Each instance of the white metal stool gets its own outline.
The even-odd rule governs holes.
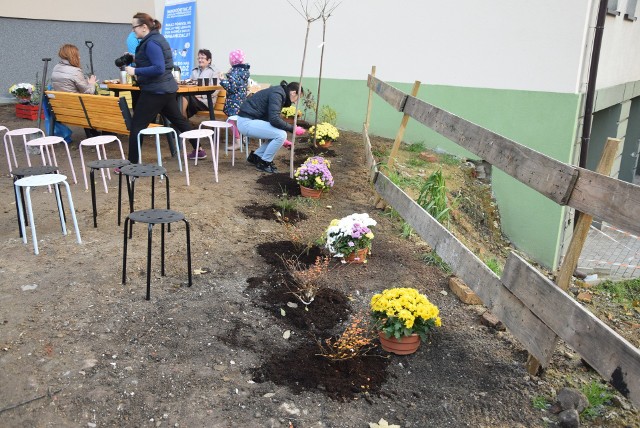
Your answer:
[[[169,127],[151,127],[141,130],[138,135],[137,139],[139,158],[139,163],[142,163],[141,140],[141,136],[148,135],[155,135],[158,164],[160,166],[162,166],[162,161],[160,145],[160,135],[173,133],[176,149],[179,166],[179,170],[182,171],[182,163],[180,155],[180,147],[177,135],[174,129]]]
[[[42,164],[47,165],[58,166],[54,146],[62,143],[67,153],[69,164],[72,172],[74,183],[77,183],[75,171],[73,163],[67,143],[65,142],[63,138],[55,136],[46,136],[26,142],[26,147],[39,147],[42,160]],[[29,151],[27,149],[27,161],[29,168],[31,165]],[[45,159],[45,151],[47,156]]]
[[[116,136],[106,135],[88,138],[80,142],[79,149],[85,186],[85,190],[88,190],[88,185],[87,176],[83,153],[83,147],[92,146],[96,148],[98,160],[107,160],[106,147],[105,149],[106,144],[117,141],[122,159],[126,159],[125,158],[121,141]],[[101,171],[105,192],[108,193],[108,188],[103,169]],[[107,177],[111,180],[110,172],[107,168]]]
[[[217,151],[214,147],[214,143],[212,138],[213,130],[209,129],[196,129],[179,134],[182,141],[182,147],[185,165],[185,170],[187,185],[188,187],[190,184],[189,171],[186,144],[187,139],[197,139],[196,154],[200,146],[200,138],[209,138],[212,153],[215,181],[218,182],[218,174]],[[198,160],[196,156],[195,165],[197,165]]]
[[[17,167],[18,166],[15,154],[12,137],[15,136],[22,136],[23,139],[25,152],[27,152],[27,136],[39,133],[44,138],[45,134],[41,129],[37,128],[21,128],[19,129],[11,130],[7,130],[4,136],[4,142],[8,165],[10,174],[12,170],[11,158],[9,154],[9,143],[11,146],[11,150],[13,161],[14,166]]]
[[[31,229],[35,255],[39,254],[36,230],[33,214],[31,198],[31,187],[54,185],[57,204],[63,235],[67,236],[67,233],[59,186],[60,183],[64,184],[67,193],[69,206],[78,243],[81,243],[81,239],[72,198],[69,185],[66,180],[67,176],[59,174],[45,174],[25,177],[15,181],[14,188],[18,205],[18,212],[23,243],[27,243],[25,227],[24,209],[21,201],[19,187],[25,188],[25,192],[28,217]]]

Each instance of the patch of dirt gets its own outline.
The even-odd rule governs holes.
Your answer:
[[[242,213],[249,218],[258,219],[273,220],[290,224],[295,224],[308,218],[304,213],[294,209],[284,209],[275,204],[269,205],[260,205],[256,203],[241,207]]]
[[[296,197],[297,185],[288,177],[289,151],[280,150],[275,160],[282,174],[265,175],[244,161],[231,166],[230,157],[220,157],[218,184],[214,180],[209,158],[190,166],[190,187],[163,144],[164,164],[171,179],[171,208],[184,213],[191,225],[193,285],[187,288],[185,229],[177,222],[166,236],[165,277],[160,272],[160,239],[153,239],[151,274],[151,300],[146,302],[147,233],[137,226],[128,246],[128,284],[121,284],[123,226],[117,226],[117,180],[109,181],[109,194],[97,185],[98,227],[93,227],[90,193],[84,187],[77,146],[85,134],[75,127],[71,152],[79,182],[70,184],[83,242],[77,245],[74,234],[62,237],[52,194],[39,187],[31,191],[41,254],[34,256],[29,230],[26,246],[18,236],[12,182],[7,169],[2,170],[0,233],[4,257],[0,258],[0,417],[4,426],[72,426],[363,427],[382,418],[406,428],[432,426],[522,427],[546,425],[541,417],[554,417],[531,406],[533,397],[550,396],[564,385],[597,378],[561,345],[544,377],[529,377],[525,371],[526,353],[508,332],[496,332],[479,323],[480,308],[464,306],[448,291],[446,273],[421,261],[428,247],[416,237],[402,238],[399,220],[373,208],[374,194],[367,180],[361,134],[343,131],[333,147],[332,172],[337,185],[315,202]],[[372,295],[393,285],[416,287],[440,308],[443,326],[413,355],[364,358],[377,366],[328,363],[315,358],[314,341],[337,336],[353,314],[365,313]],[[312,264],[322,251],[313,247],[332,219],[365,211],[378,221],[372,253],[365,265],[344,265],[332,260],[327,276],[328,302],[341,294],[349,308],[322,327],[317,320],[295,324],[279,320],[275,302],[289,298],[284,288],[264,300],[278,278],[270,279],[282,261],[275,254],[299,255],[310,248],[305,264]],[[284,190],[308,218],[292,225],[265,219],[247,218],[239,212],[243,206],[273,206]],[[606,426],[637,426],[637,412],[618,408],[606,420]],[[34,126],[34,122],[14,118],[13,106],[0,106],[0,124],[12,129]],[[150,207],[149,181],[137,182],[136,208]],[[142,161],[155,160],[155,146],[143,144]],[[57,148],[62,173],[71,178],[70,166]],[[20,167],[26,163],[21,142],[14,145]],[[109,159],[118,156],[117,147],[106,147]],[[95,151],[86,150],[85,161],[96,160]],[[392,146],[389,140],[376,139],[379,148]],[[447,168],[452,183],[463,178]],[[427,175],[435,167],[427,164],[419,174]],[[601,426],[599,422],[584,421],[583,426]],[[164,189],[158,188],[157,200],[163,200]]]

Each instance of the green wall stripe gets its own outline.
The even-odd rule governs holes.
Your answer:
[[[580,94],[572,94],[430,85],[423,84],[418,94],[419,98],[563,162],[568,162],[572,159],[576,138],[576,124],[579,116]],[[564,209],[528,187],[496,169],[493,175],[493,190],[500,209],[503,230],[516,247],[524,251],[534,259],[548,267],[555,268],[557,263]],[[368,90],[365,80],[344,80],[323,78],[320,103],[330,105],[338,114],[338,126],[343,129],[361,131],[366,113]],[[472,154],[415,121],[410,120],[404,136],[405,143],[424,142],[429,148],[438,148],[461,157],[476,158]],[[374,94],[370,127],[370,134],[394,138],[403,115],[396,111]],[[283,78],[270,76],[252,76],[256,81],[277,84]],[[316,92],[318,79],[314,78],[303,79],[303,86]],[[409,94],[413,84],[388,82],[399,89]],[[299,78],[288,76],[284,80],[293,81]]]

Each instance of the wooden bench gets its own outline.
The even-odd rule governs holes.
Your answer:
[[[56,122],[74,126],[125,135],[129,135],[132,117],[124,97],[115,97],[55,91],[44,91],[51,107],[52,120],[50,124],[50,135],[53,135],[53,128]],[[153,124],[149,126],[160,126]]]
[[[223,112],[223,108],[225,104],[226,98],[226,90],[219,90],[218,93],[214,108],[215,120],[226,121],[227,115]],[[209,117],[209,110],[199,111],[195,115]],[[186,103],[186,100],[182,101]]]

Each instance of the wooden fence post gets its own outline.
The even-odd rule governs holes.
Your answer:
[[[576,224],[569,246],[558,274],[556,278],[556,285],[564,291],[567,291],[570,285],[572,276],[575,270],[592,222],[593,216],[584,213],[580,213],[577,219]],[[608,176],[610,174],[617,152],[621,139],[608,138],[598,165],[596,169],[597,173]],[[540,364],[536,358],[530,354],[527,363],[527,369],[530,374],[536,375],[540,368]]]
[[[404,134],[410,116],[406,112],[403,116],[400,127],[398,131],[388,159],[387,167],[389,171],[393,165],[397,156],[398,150]],[[420,87],[421,83],[420,81],[415,81],[412,89],[411,96],[416,97]]]
[[[369,87],[368,101],[367,105],[367,109],[365,121],[365,126],[368,130],[369,127],[371,111],[372,107],[372,103],[373,89]],[[371,71],[371,76],[375,78],[376,67],[377,66],[373,65]]]

